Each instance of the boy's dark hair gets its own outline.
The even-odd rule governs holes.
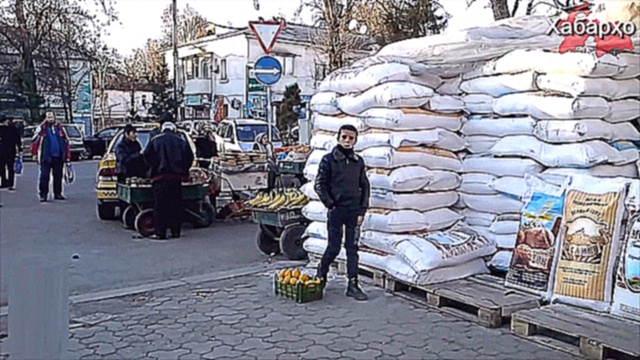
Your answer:
[[[340,127],[338,133],[338,139],[339,139],[343,130],[355,132],[357,137],[358,133],[357,129],[352,125],[346,124],[345,124]]]
[[[136,128],[130,124],[127,124],[124,128],[124,133],[126,134],[130,134],[132,132],[136,132]]]

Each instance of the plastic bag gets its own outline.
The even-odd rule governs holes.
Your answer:
[[[65,184],[69,185],[73,183],[75,179],[75,173],[71,164],[72,163],[66,163],[65,165],[64,180]]]
[[[13,165],[15,174],[17,175],[21,175],[23,171],[23,159],[21,154],[20,156],[16,158]]]

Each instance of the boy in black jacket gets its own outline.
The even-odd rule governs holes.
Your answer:
[[[347,256],[347,263],[348,285],[346,295],[360,301],[367,300],[367,296],[360,288],[357,281],[358,267],[358,241],[359,233],[358,229],[361,225],[369,204],[370,188],[363,159],[354,153],[354,149],[357,139],[357,129],[350,125],[344,125],[339,129],[338,138],[339,144],[328,154],[324,156],[319,166],[318,174],[315,183],[315,189],[321,200],[328,210],[328,244],[319,266],[317,276],[321,278],[325,284],[330,265],[339,254],[343,236],[345,235],[345,248]]]

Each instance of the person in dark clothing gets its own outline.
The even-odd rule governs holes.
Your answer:
[[[37,160],[40,165],[39,196],[41,202],[46,202],[48,197],[50,176],[53,174],[53,188],[55,200],[64,200],[62,182],[65,162],[70,162],[71,155],[68,137],[64,128],[56,119],[53,112],[47,111],[45,115],[45,120],[36,131],[35,139],[32,144],[31,151],[33,157]]]
[[[328,244],[317,271],[317,276],[326,284],[329,267],[339,253],[344,233],[345,237],[344,245],[347,257],[347,267],[348,283],[346,295],[360,301],[367,300],[367,296],[360,288],[357,281],[358,269],[358,246],[359,228],[369,205],[370,186],[366,173],[364,160],[356,154],[353,149],[357,140],[357,129],[350,125],[343,125],[338,131],[338,144],[331,152],[322,158],[315,183],[315,190],[328,211]]]
[[[217,156],[217,150],[212,128],[209,126],[204,126],[201,131],[199,136],[195,140],[195,144],[196,148],[197,158],[204,159],[210,159]],[[197,166],[204,168],[210,168],[210,161],[199,161]]]
[[[136,177],[144,177],[145,175],[144,159],[142,155],[142,145],[138,142],[136,129],[131,125],[126,125],[123,132],[123,139],[115,146],[116,162],[116,171],[119,184],[120,183],[125,183],[127,178]]]
[[[267,133],[261,133],[256,136],[256,141],[252,150],[262,152],[266,154],[268,170],[267,187],[266,191],[270,191],[275,188],[276,184],[276,180],[280,175],[279,170],[277,165],[275,153],[273,145],[269,140]]]
[[[149,176],[152,180],[155,203],[155,234],[150,238],[162,240],[166,239],[168,227],[170,229],[172,238],[179,238],[181,234],[181,226],[183,211],[181,183],[188,180],[190,167],[194,159],[194,155],[188,143],[184,137],[176,133],[176,126],[170,122],[165,122],[162,127],[162,132],[150,140],[144,152],[144,157],[149,168]]]
[[[12,119],[8,119],[0,132],[0,136],[2,139],[0,142],[0,175],[1,181],[0,188],[7,188],[11,191],[15,190],[15,173],[14,164],[18,154],[22,153],[22,141],[20,132],[17,126],[13,123]]]

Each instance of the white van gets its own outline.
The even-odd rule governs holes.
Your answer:
[[[225,119],[218,124],[215,134],[216,145],[219,153],[232,151],[243,152],[251,151],[255,143],[257,135],[261,133],[268,133],[268,125],[264,120],[250,119]],[[277,128],[274,126],[272,130],[272,143],[275,148],[282,147],[282,143]]]

